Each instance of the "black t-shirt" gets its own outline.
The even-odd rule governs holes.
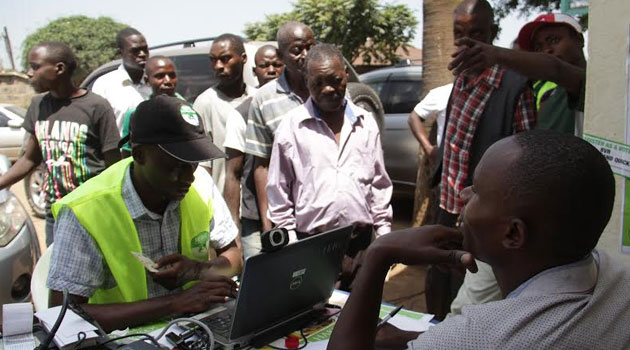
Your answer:
[[[44,184],[48,201],[52,203],[65,195],[89,179],[102,171],[105,167],[103,156],[104,152],[117,148],[120,135],[116,126],[115,117],[110,105],[105,99],[91,92],[75,98],[56,99],[49,93],[34,97],[29,107],[22,126],[26,131],[35,136],[38,141],[46,171],[46,176]]]

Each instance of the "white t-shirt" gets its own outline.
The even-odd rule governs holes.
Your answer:
[[[414,109],[415,113],[419,115],[421,119],[425,120],[437,113],[437,146],[439,147],[441,143],[444,129],[446,111],[448,100],[452,90],[453,84],[452,83],[430,90],[430,91],[421,102],[416,105]]]
[[[122,127],[124,119],[124,115],[129,108],[134,108],[143,101],[148,99],[152,92],[151,87],[143,81],[135,85],[129,76],[122,63],[117,69],[98,78],[94,83],[91,91],[106,99],[113,109],[116,119],[116,123],[120,132],[122,132]]]
[[[225,152],[224,144],[226,139],[226,130],[227,124],[230,119],[243,119],[247,114],[251,100],[256,91],[253,87],[247,86],[245,92],[241,97],[233,99],[229,98],[214,87],[211,87],[198,96],[193,105],[193,107],[200,115],[207,133],[212,136],[214,144]],[[207,167],[212,167],[212,176],[222,194],[224,191],[226,171],[225,166],[225,159],[217,159],[210,162],[204,162],[200,165]]]
[[[223,146],[225,148],[229,148],[237,150],[245,154],[245,147],[246,141],[245,137],[247,126],[245,118],[229,118],[226,125],[225,140]]]

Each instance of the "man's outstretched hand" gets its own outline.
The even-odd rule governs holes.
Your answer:
[[[498,53],[497,47],[478,41],[468,38],[462,38],[455,41],[457,48],[456,52],[452,54],[453,59],[448,65],[448,69],[452,71],[454,75],[464,74],[465,75],[475,76],[481,74],[483,71],[497,63],[496,57]]]

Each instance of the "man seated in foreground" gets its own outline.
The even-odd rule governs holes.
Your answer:
[[[51,305],[61,304],[61,291],[67,288],[73,301],[79,304],[107,331],[153,322],[165,317],[205,311],[213,304],[236,296],[236,285],[228,277],[237,274],[241,267],[242,255],[235,243],[237,230],[221,197],[213,195],[204,186],[214,186],[209,175],[202,171],[194,173],[199,162],[224,156],[206,135],[199,116],[189,105],[175,97],[161,95],[140,104],[131,120],[130,133],[132,156],[115,164],[53,205],[53,213],[57,219],[54,233],[59,235],[55,242],[47,285],[51,290]],[[149,273],[131,252],[139,252],[157,262],[159,272]],[[223,227],[226,219],[230,221],[232,229],[215,230],[212,226]],[[189,289],[184,285],[192,281],[200,281]],[[218,256],[212,260],[212,247]]]
[[[604,252],[593,250],[611,215],[615,191],[615,182],[610,168],[604,157],[586,141],[570,135],[547,131],[536,131],[518,134],[499,141],[487,150],[475,172],[473,184],[461,193],[465,203],[462,226],[457,230],[441,226],[428,226],[391,233],[374,242],[368,250],[364,264],[355,281],[355,287],[339,318],[327,349],[373,349],[377,346],[395,349],[404,348],[408,340],[408,349],[521,349],[533,347],[544,349],[618,349],[630,347],[630,335],[627,331],[630,302],[627,291],[630,280],[628,270]],[[391,264],[445,264],[475,271],[474,257],[491,265],[505,299],[484,304],[463,307],[461,315],[451,317],[422,334],[402,331],[388,324],[377,332],[376,325],[382,294],[383,280]],[[457,242],[463,243],[463,250],[457,250]]]

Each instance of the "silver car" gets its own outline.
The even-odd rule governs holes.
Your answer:
[[[386,168],[397,192],[413,197],[417,176],[419,144],[413,135],[408,125],[408,115],[420,101],[422,70],[422,66],[397,66],[373,71],[359,76],[360,81],[369,86],[378,94],[383,106],[385,114],[384,119],[384,130],[382,134],[382,141]]]
[[[19,156],[22,145],[25,135],[25,130],[21,127],[27,111],[23,108],[15,105],[7,104],[0,104],[0,154],[6,155],[11,161],[15,161]]]
[[[11,191],[5,189],[0,191],[0,303],[3,304],[27,301],[30,297],[30,285],[34,267],[41,254],[38,240],[34,226],[25,208]],[[6,156],[0,155],[0,175],[5,173],[10,168],[10,161]],[[0,321],[2,312],[0,308]]]

